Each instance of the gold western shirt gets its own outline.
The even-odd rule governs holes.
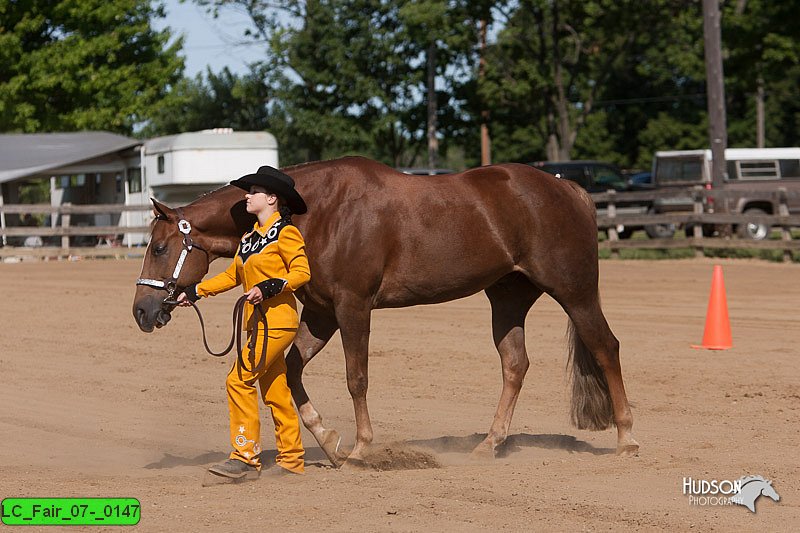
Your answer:
[[[310,280],[310,268],[305,252],[304,239],[296,227],[282,220],[279,213],[274,213],[263,226],[256,222],[252,231],[243,236],[231,265],[223,272],[198,284],[196,288],[197,295],[201,297],[213,296],[242,284],[246,293],[258,283],[271,278],[279,278],[287,281],[284,291],[260,304],[266,315],[268,327],[282,329],[297,328],[299,324],[296,302],[293,292]],[[245,305],[244,326],[248,331],[254,326],[251,322],[253,311],[251,304]]]

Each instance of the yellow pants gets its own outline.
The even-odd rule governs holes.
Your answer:
[[[231,439],[234,450],[230,455],[230,459],[237,459],[260,468],[260,422],[258,408],[257,382],[260,389],[262,400],[271,410],[274,423],[277,448],[276,464],[297,473],[304,472],[304,450],[301,440],[299,421],[287,382],[284,352],[293,340],[296,333],[295,329],[269,329],[267,344],[267,362],[261,373],[253,374],[240,367],[237,359],[227,377],[226,384],[229,406]],[[243,357],[247,366],[252,369],[259,362],[264,338],[260,330],[253,354],[247,347],[243,347]]]

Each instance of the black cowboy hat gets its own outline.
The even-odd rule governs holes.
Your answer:
[[[270,166],[262,166],[253,174],[249,174],[229,183],[248,192],[253,185],[260,186],[277,195],[283,199],[291,210],[293,214],[303,214],[307,212],[307,207],[303,199],[296,190],[294,180],[288,175]]]

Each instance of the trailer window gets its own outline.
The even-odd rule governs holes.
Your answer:
[[[726,163],[727,180],[738,180],[739,176],[738,177],[737,161],[727,160]]]
[[[702,171],[702,161],[698,159],[665,158],[657,161],[655,181],[659,183],[690,182],[701,182],[703,178]]]
[[[768,160],[766,161],[737,161],[738,173],[739,179],[744,180],[772,180],[780,178],[778,161],[774,160]]]
[[[786,159],[784,160],[779,160],[780,174],[782,178],[800,178],[800,159]]]
[[[141,168],[129,168],[128,171],[128,175],[127,179],[128,183],[128,193],[134,193],[141,192],[142,188],[141,172]]]

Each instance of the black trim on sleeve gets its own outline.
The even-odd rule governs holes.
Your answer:
[[[200,297],[197,294],[196,290],[197,284],[193,284],[184,288],[184,292],[187,298],[192,302],[198,301]]]
[[[281,293],[288,282],[286,280],[278,278],[271,278],[256,284],[256,285],[261,291],[263,299],[269,299]]]

